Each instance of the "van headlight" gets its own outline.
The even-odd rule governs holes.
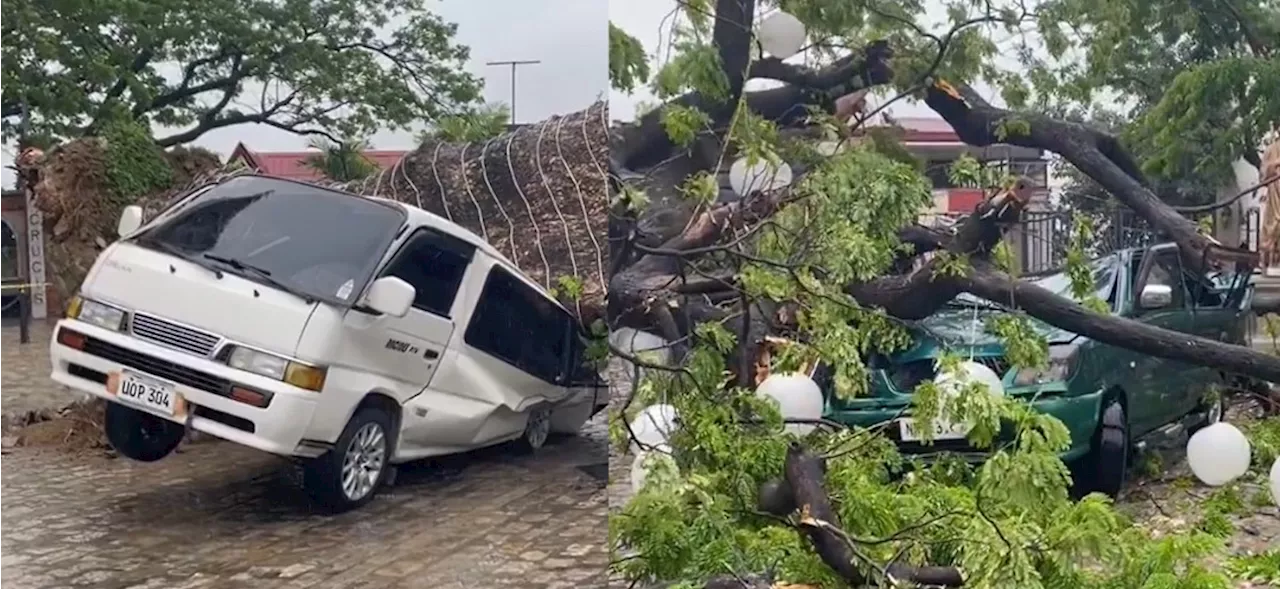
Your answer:
[[[325,380],[326,369],[294,361],[281,356],[241,346],[234,346],[226,357],[226,363],[231,367],[282,381],[297,387],[314,391],[321,391]]]
[[[123,309],[77,295],[72,297],[68,302],[65,317],[75,319],[98,327],[115,331],[122,331],[127,313]]]
[[[1049,357],[1047,366],[1042,367],[1022,368],[1015,374],[1013,384],[1017,386],[1023,386],[1044,384],[1065,381],[1071,377],[1076,364],[1078,345],[1061,345],[1049,347]]]

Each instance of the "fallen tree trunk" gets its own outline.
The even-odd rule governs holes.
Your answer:
[[[1256,262],[1256,253],[1225,247],[1211,238],[1200,234],[1196,224],[1162,201],[1151,190],[1138,165],[1115,137],[1083,124],[1059,120],[1042,114],[1014,112],[992,106],[967,85],[956,86],[940,79],[927,89],[925,102],[952,126],[961,140],[970,145],[986,146],[1000,143],[1044,150],[1059,154],[1178,245],[1188,266],[1203,271],[1213,268],[1224,268],[1241,260]]]
[[[966,278],[955,279],[960,289],[991,301],[1014,305],[1034,317],[1049,324],[1103,343],[1153,356],[1255,377],[1274,382],[1280,382],[1280,357],[1262,352],[1249,347],[1231,344],[1181,332],[1175,332],[1130,319],[1097,313],[1034,284],[1016,280],[984,263],[977,263]]]
[[[576,277],[585,288],[577,310],[586,324],[603,317],[608,249],[606,222],[607,216],[608,114],[607,103],[600,101],[583,110],[526,125],[487,140],[468,143],[425,141],[392,167],[361,181],[340,186],[353,192],[388,198],[423,208],[466,228],[492,244],[535,281],[548,288],[557,288],[560,277]]]

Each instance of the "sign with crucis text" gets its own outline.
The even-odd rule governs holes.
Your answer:
[[[28,271],[27,282],[32,285],[30,292],[31,314],[32,319],[44,319],[47,315],[47,305],[46,268],[44,246],[43,215],[34,200],[32,192],[24,189],[25,209],[27,217],[26,229],[27,233],[27,253]]]

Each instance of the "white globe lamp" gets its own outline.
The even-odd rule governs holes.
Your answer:
[[[978,383],[984,385],[989,393],[995,396],[1004,396],[1003,378],[989,367],[981,363],[972,361],[961,362],[956,371],[941,374],[935,381],[941,393],[949,395],[958,395],[961,389],[973,383]]]
[[[757,37],[764,51],[774,57],[781,59],[786,59],[795,55],[803,48],[807,34],[804,24],[792,14],[782,11],[776,11],[763,19],[759,25]]]
[[[789,186],[793,180],[793,172],[790,166],[785,162],[775,164],[763,159],[750,164],[745,157],[737,160],[730,166],[729,175],[730,185],[733,191],[739,195],[745,197],[756,191],[767,191],[780,189]]]
[[[757,388],[756,393],[761,396],[772,399],[778,403],[780,412],[784,419],[819,420],[822,416],[824,405],[823,395],[817,383],[807,375],[796,373],[788,374],[770,374]],[[786,425],[786,431],[803,436],[814,429],[815,425],[808,423],[794,423]]]
[[[1219,422],[1199,430],[1189,439],[1187,447],[1187,462],[1193,473],[1201,482],[1209,486],[1222,486],[1245,474],[1249,468],[1251,457],[1251,447],[1247,438],[1237,427],[1225,422]]]
[[[642,451],[637,454],[631,466],[630,473],[630,482],[633,495],[639,494],[647,481],[651,471],[665,466],[673,471],[679,471],[672,455],[670,446],[662,444],[648,451]]]
[[[1279,456],[1275,462],[1274,462],[1269,474],[1270,484],[1270,488],[1273,500],[1280,507],[1280,458]]]
[[[642,409],[631,423],[630,428],[634,438],[631,443],[631,448],[633,452],[643,451],[646,447],[653,447],[667,443],[670,437],[676,431],[678,415],[675,407],[668,404],[655,404]]]
[[[672,362],[671,353],[668,342],[660,336],[648,332],[640,331],[630,328],[621,328],[611,333],[609,337],[610,343],[613,347],[632,357],[638,358],[642,361],[666,366]],[[636,366],[627,358],[617,358],[622,362],[626,372],[630,375],[634,373]],[[650,369],[641,367],[640,374],[642,378],[648,375]]]

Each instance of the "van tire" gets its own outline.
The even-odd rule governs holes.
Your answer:
[[[114,402],[108,402],[105,409],[104,422],[104,432],[110,445],[121,455],[140,462],[155,462],[171,454],[181,443],[185,435],[185,425],[166,419]]]
[[[1130,431],[1125,408],[1118,398],[1107,398],[1104,402],[1099,421],[1088,453],[1073,467],[1074,494],[1082,497],[1090,493],[1102,493],[1113,498],[1117,496],[1126,483],[1132,447]]]
[[[551,405],[543,404],[530,409],[524,430],[517,444],[517,449],[524,453],[533,453],[545,445],[551,433],[552,423]]]
[[[363,407],[358,409],[339,437],[333,448],[324,454],[305,463],[303,470],[303,483],[307,493],[329,513],[339,513],[351,510],[368,503],[376,494],[379,488],[386,480],[391,467],[389,461],[392,453],[391,418],[384,410],[374,407]],[[350,494],[343,487],[349,471],[357,476],[363,473],[367,475],[370,467],[378,468],[371,485],[366,481],[362,484],[353,480]]]

